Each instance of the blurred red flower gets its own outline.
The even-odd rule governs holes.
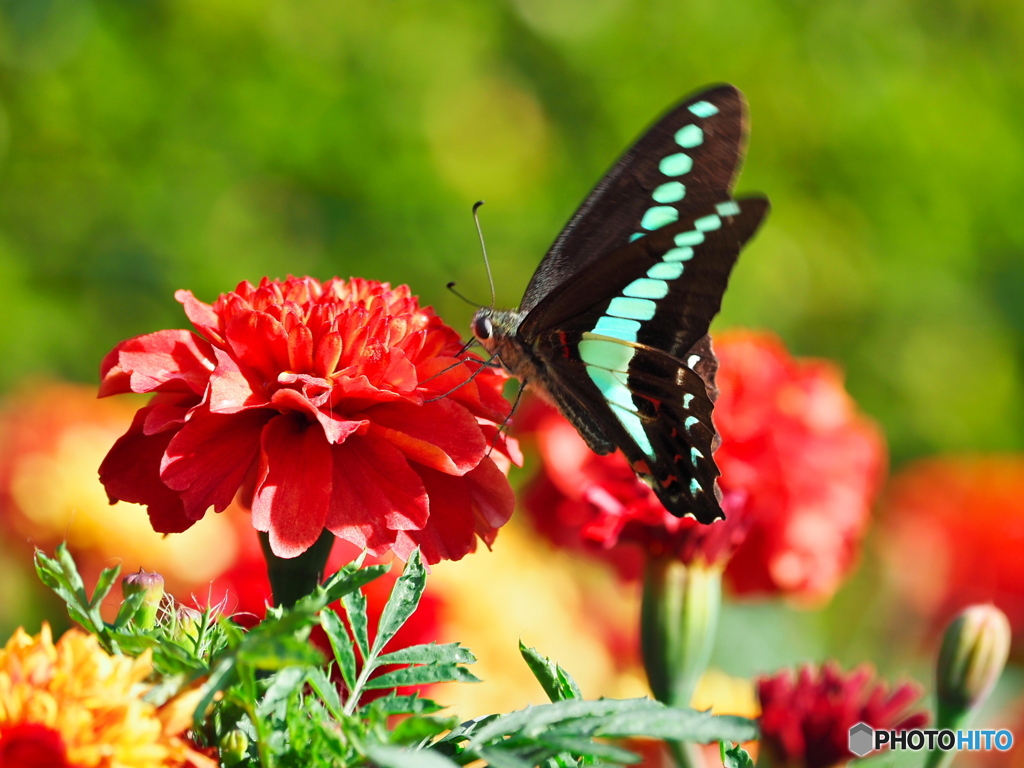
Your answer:
[[[129,339],[116,346],[103,362],[100,396],[130,392],[156,393],[105,458],[99,472],[109,498],[147,504],[153,528],[164,533],[183,531],[202,518],[209,507],[222,511],[238,493],[251,509],[254,528],[269,533],[270,546],[279,557],[296,557],[316,541],[323,529],[379,555],[391,550],[405,559],[417,545],[428,562],[460,558],[475,548],[477,535],[489,544],[513,511],[513,494],[489,449],[509,406],[501,394],[505,374],[457,356],[462,345],[458,335],[428,308],[421,308],[407,287],[354,278],[349,281],[290,277],[284,281],[264,279],[257,287],[244,282],[209,306],[186,291],[176,293],[196,331],[166,330]],[[495,453],[514,454],[516,448],[499,437]]]
[[[966,604],[992,602],[1005,612],[1016,635],[1024,634],[1024,491],[1024,456],[967,456],[924,459],[908,465],[893,478],[888,492],[884,519],[885,535],[880,538],[898,584],[918,613],[939,627]]]
[[[806,665],[794,673],[788,670],[757,679],[757,690],[762,712],[760,719],[761,736],[760,751],[770,754],[769,764],[783,768],[825,768],[846,763],[855,757],[848,749],[849,729],[860,721],[876,729],[913,729],[925,726],[929,718],[925,712],[912,709],[922,694],[921,686],[907,682],[890,690],[883,682],[877,682],[871,666],[865,665],[844,674],[834,663],[825,663],[819,670]]]
[[[885,445],[878,429],[857,411],[835,367],[825,361],[792,359],[777,338],[767,333],[729,332],[716,339],[715,346],[720,362],[715,420],[723,441],[715,456],[722,473],[720,483],[727,520],[704,527],[691,519],[676,519],[661,506],[652,492],[632,475],[620,453],[601,457],[589,451],[572,427],[553,409],[540,406],[523,417],[527,431],[536,433],[543,468],[528,490],[525,504],[537,527],[562,546],[595,545],[608,549],[621,542],[639,544],[644,554],[723,563],[734,552],[725,575],[736,593],[777,593],[817,600],[831,595],[854,563],[885,468]]]

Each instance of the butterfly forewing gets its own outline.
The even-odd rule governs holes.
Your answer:
[[[713,452],[719,440],[712,419],[717,364],[707,332],[720,305],[732,268],[744,243],[754,234],[769,208],[765,197],[730,199],[746,139],[746,107],[742,95],[733,86],[719,86],[683,102],[660,119],[618,162],[592,192],[548,252],[530,283],[518,312],[503,313],[481,310],[483,318],[502,316],[494,335],[477,336],[515,374],[548,395],[597,453],[620,448],[639,477],[651,486],[667,509],[677,516],[692,514],[704,523],[722,517]]]
[[[711,203],[728,198],[743,155],[747,132],[746,105],[741,93],[732,85],[722,85],[693,96],[668,112],[626,152],[585,200],[548,252],[526,290],[520,311],[528,311],[554,288],[631,240]]]

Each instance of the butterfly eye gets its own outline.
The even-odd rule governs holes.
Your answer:
[[[485,315],[477,315],[473,321],[473,333],[481,341],[489,339],[492,335],[493,327],[490,318]]]

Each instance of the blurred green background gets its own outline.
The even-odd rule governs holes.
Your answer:
[[[483,302],[488,286],[469,210],[474,200],[487,199],[482,218],[502,306],[514,306],[548,244],[601,174],[656,115],[686,94],[722,80],[740,86],[751,104],[752,142],[738,190],[767,192],[775,206],[769,221],[739,261],[716,328],[737,325],[777,330],[794,353],[832,358],[846,370],[851,394],[885,429],[895,465],[917,456],[956,451],[1018,451],[1024,448],[1024,9],[1019,0],[783,0],[692,2],[661,0],[534,0],[358,3],[339,0],[0,0],[0,278],[7,298],[0,336],[0,392],[49,377],[94,383],[101,357],[122,338],[187,324],[173,292],[186,287],[208,302],[240,281],[295,274],[361,276],[409,285],[455,327],[466,329],[473,310],[444,290],[449,279]],[[779,663],[830,652],[850,663],[872,652],[885,668],[886,632],[871,633],[886,617],[864,615],[863,598],[884,587],[870,567],[826,614],[794,614],[770,605],[736,609],[726,615],[719,661],[746,675],[767,658]]]
[[[44,375],[93,382],[102,355],[121,338],[185,323],[173,290],[187,286],[207,301],[244,279],[291,274],[362,276],[408,284],[455,326],[465,328],[472,310],[443,289],[454,278],[469,295],[486,300],[486,281],[468,208],[477,199],[489,201],[482,215],[502,305],[514,306],[543,252],[587,191],[631,140],[670,103],[711,82],[730,81],[746,92],[752,111],[752,144],[738,190],[766,192],[775,206],[768,224],[740,260],[717,327],[737,324],[778,330],[796,353],[831,357],[846,367],[853,396],[884,425],[895,460],[935,451],[1024,448],[1024,264],[1024,5],[1008,0],[880,0],[873,2],[673,2],[649,0],[358,3],[335,0],[0,0],[0,277],[5,288],[7,321],[0,325],[0,388]]]

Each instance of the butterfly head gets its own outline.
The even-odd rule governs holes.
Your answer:
[[[494,334],[494,328],[491,316],[494,311],[489,308],[481,308],[474,316],[472,323],[472,331],[477,340],[483,345],[489,349],[488,343]]]

